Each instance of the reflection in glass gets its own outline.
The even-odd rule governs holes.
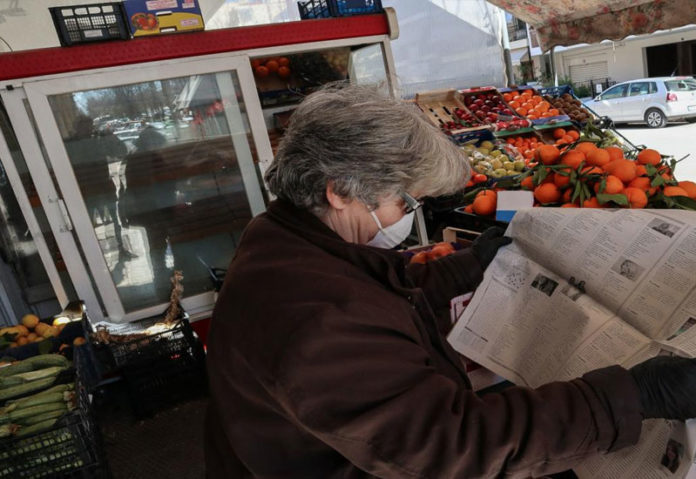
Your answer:
[[[234,72],[186,77],[54,96],[49,98],[94,231],[126,313],[168,301],[173,270],[180,269],[184,274],[185,296],[192,296],[213,289],[206,265],[226,268],[232,256],[241,231],[252,217],[238,162],[233,141],[241,136],[247,143],[250,136],[243,105],[236,95],[240,90]],[[251,164],[252,158],[238,158]]]

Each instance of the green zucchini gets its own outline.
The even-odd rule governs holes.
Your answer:
[[[50,385],[55,381],[55,377],[51,376],[22,384],[1,389],[0,390],[0,401],[13,398],[17,396],[25,394],[42,389]]]
[[[65,410],[55,410],[32,416],[24,419],[19,423],[23,426],[28,426],[51,419],[56,419],[65,414]]]
[[[22,428],[17,432],[16,436],[20,437],[28,435],[39,432],[43,430],[48,429],[56,423],[57,419],[53,418]]]
[[[7,415],[9,418],[11,423],[19,424],[23,419],[47,412],[58,411],[67,412],[67,405],[61,399],[61,402],[46,404],[19,409],[11,412]]]
[[[3,379],[10,379],[19,378],[25,382],[34,380],[39,379],[50,376],[54,376],[63,371],[67,367],[54,366],[18,374],[5,378]]]
[[[61,367],[66,368],[70,366],[69,360],[63,356],[58,354],[44,354],[28,358],[10,366],[0,368],[0,377],[12,376],[40,369],[51,367]]]
[[[60,392],[53,392],[46,394],[42,393],[30,396],[8,403],[8,406],[4,409],[8,409],[13,405],[15,410],[43,404],[60,402],[66,400],[64,393]],[[11,412],[9,409],[7,412]]]

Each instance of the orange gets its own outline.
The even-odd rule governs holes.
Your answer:
[[[575,141],[579,139],[580,135],[576,130],[568,130],[567,133],[568,137],[569,136]]]
[[[623,182],[617,177],[612,175],[608,175],[606,179],[606,184],[605,189],[603,193],[606,194],[617,194],[621,193],[624,188]],[[595,192],[599,193],[599,188],[601,183],[598,182],[595,186]]]
[[[285,66],[280,66],[277,71],[278,76],[281,78],[287,78],[290,76],[291,72],[289,68]]]
[[[611,160],[609,152],[603,149],[598,148],[594,150],[587,153],[587,161],[589,165],[600,166],[606,165]]]
[[[561,208],[579,208],[579,206],[573,203],[565,203],[561,205]]]
[[[570,202],[572,195],[573,189],[571,188],[564,190],[562,197],[562,202],[565,203],[570,203]],[[576,202],[577,204],[577,199]]]
[[[591,197],[583,202],[582,207],[583,208],[601,208],[604,206],[602,205],[601,205],[596,197]]]
[[[39,322],[39,318],[36,315],[32,314],[26,314],[28,315],[24,315],[21,319],[21,324],[27,328],[30,329],[34,329]]]
[[[644,208],[647,204],[647,196],[645,192],[641,189],[633,187],[628,187],[624,189],[623,194],[626,196],[631,208]]]
[[[609,173],[619,178],[622,182],[627,183],[633,180],[636,176],[636,166],[635,162],[629,160],[621,159],[612,161],[605,165],[604,169]]]
[[[290,62],[290,60],[286,57],[280,57],[278,60],[279,67],[280,66],[289,66]]]
[[[30,342],[27,338],[26,336],[21,336],[16,339],[16,342],[18,346],[22,346],[29,343]]]
[[[269,69],[265,66],[261,65],[257,67],[256,67],[254,71],[257,76],[263,78],[263,77],[267,77],[269,73]]]
[[[473,206],[474,205],[470,204],[465,207],[464,211],[468,213],[473,213]]]
[[[536,200],[543,204],[554,203],[558,202],[561,198],[561,194],[558,188],[555,184],[551,183],[546,183],[541,185],[540,185],[534,189],[534,196]]]
[[[563,155],[559,163],[569,166],[573,169],[577,169],[582,162],[586,160],[585,154],[583,152],[576,150],[571,150]]]
[[[27,338],[29,342],[33,342],[36,340],[37,336],[37,334],[33,332],[31,333],[30,333],[25,337]]]
[[[583,142],[578,144],[575,148],[575,150],[583,152],[586,156],[590,151],[597,149],[596,145],[590,142]]]
[[[497,194],[494,190],[486,189],[485,189],[476,194],[475,197],[476,198],[483,196],[490,196],[494,198],[495,199],[497,199]]]
[[[584,174],[603,174],[604,172],[601,168],[594,166],[588,166],[584,168],[580,171]]]
[[[474,199],[472,206],[473,212],[479,215],[486,216],[490,215],[494,213],[496,209],[496,198],[490,195],[483,195],[485,196],[480,196]]]
[[[553,136],[555,139],[559,139],[563,138],[566,134],[566,130],[562,128],[558,128],[553,131]]]
[[[15,328],[20,336],[25,336],[29,334],[29,330],[26,326],[22,325],[16,325]]]
[[[520,185],[522,189],[530,190],[534,190],[534,185],[532,176],[527,176],[521,181]]]
[[[423,251],[421,251],[414,254],[411,258],[409,262],[411,264],[424,264],[427,262],[428,258],[427,252]]]
[[[647,177],[643,176],[641,177],[637,177],[631,181],[628,185],[630,187],[637,188],[642,190],[646,192],[650,196],[654,194],[657,189],[656,187],[651,187],[651,179]]]
[[[554,176],[554,183],[558,188],[562,188],[570,183],[570,176],[565,176],[557,173]],[[562,171],[569,173],[570,173],[571,169],[563,169]]]
[[[685,190],[690,198],[695,199],[696,199],[696,183],[695,183],[691,181],[680,181],[678,184],[681,188]]]
[[[656,165],[660,163],[662,159],[660,153],[653,149],[644,149],[637,155],[636,160],[639,164],[647,164]]]
[[[610,146],[603,149],[608,152],[610,157],[611,161],[624,158],[624,154],[622,149],[614,146]]]
[[[280,66],[276,60],[271,60],[266,62],[265,66],[268,70],[269,72],[274,73],[272,72],[277,72],[279,67]]]
[[[546,165],[551,165],[557,163],[559,159],[560,155],[560,151],[556,146],[550,145],[540,145],[536,150],[536,159],[542,163]]]
[[[664,196],[689,196],[687,191],[684,189],[678,186],[666,186],[663,191]]]
[[[638,164],[637,166],[636,164],[636,176],[639,177],[643,176],[647,176],[647,171],[644,165],[642,165]]]

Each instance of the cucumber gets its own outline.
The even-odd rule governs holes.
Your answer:
[[[18,409],[9,413],[8,416],[11,423],[20,424],[24,419],[44,413],[57,411],[66,412],[67,410],[67,405],[62,401],[55,403],[45,404],[29,407],[22,409]]]
[[[44,354],[31,357],[23,360],[18,363],[6,367],[0,368],[0,377],[6,377],[28,372],[49,367],[60,367],[67,368],[70,364],[69,360],[63,356],[58,354]]]
[[[5,412],[11,412],[10,407],[14,405],[14,409],[20,409],[43,404],[65,401],[64,393],[57,391],[56,392],[46,393],[40,393],[14,401],[8,403],[8,406],[4,409],[9,409]]]
[[[54,376],[67,368],[58,366],[54,366],[18,374],[2,379],[9,380],[13,379],[18,378],[24,382],[31,381],[49,376]]]
[[[47,429],[51,427],[56,423],[57,419],[53,418],[54,419],[50,419],[25,427],[21,428],[16,435],[16,436],[20,437],[32,434]]]
[[[1,401],[42,389],[51,385],[55,380],[55,376],[44,378],[18,385],[0,389],[0,401]]]
[[[28,426],[45,421],[49,419],[56,419],[66,413],[62,410],[54,410],[26,418],[19,423],[24,426]]]

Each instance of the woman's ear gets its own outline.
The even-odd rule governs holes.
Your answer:
[[[331,207],[337,210],[342,210],[349,206],[348,205],[352,203],[353,199],[347,199],[337,194],[334,190],[334,181],[329,181],[326,188],[326,196],[327,200]]]

